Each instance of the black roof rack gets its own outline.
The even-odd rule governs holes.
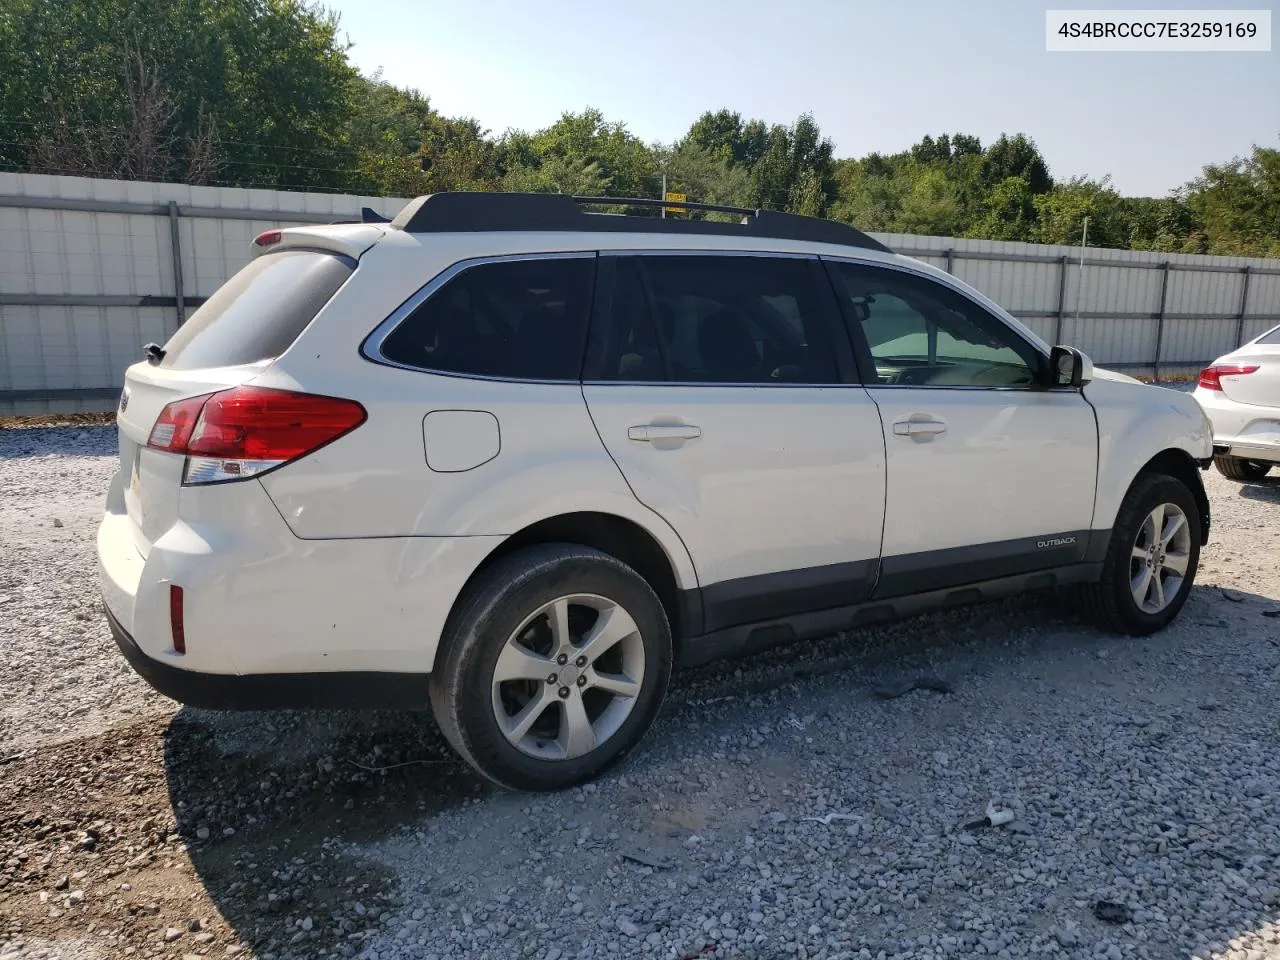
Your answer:
[[[715,235],[766,238],[835,244],[891,252],[885,245],[847,224],[829,220],[767,210],[646,198],[574,197],[569,195],[483,192],[443,192],[419,197],[409,202],[391,222],[391,226],[412,233],[512,231],[576,231]],[[662,207],[741,214],[740,223],[668,218],[594,214],[583,209],[584,204],[638,207]]]

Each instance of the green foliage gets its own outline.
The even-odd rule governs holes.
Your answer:
[[[561,165],[581,162],[587,165],[594,164],[613,196],[654,196],[655,166],[653,153],[621,123],[607,122],[600,110],[588,108],[579,114],[565,112],[554,125],[533,135],[529,141],[535,166],[558,160]]]
[[[13,166],[112,176],[140,176],[317,188],[332,182],[333,169],[350,167],[354,155],[346,138],[350,87],[356,76],[337,37],[336,17],[293,0],[170,0],[164,4],[136,0],[4,0],[0,10],[0,114],[6,141],[0,159]]]
[[[983,153],[979,173],[983,185],[991,190],[1013,178],[1021,178],[1030,194],[1045,194],[1054,186],[1046,164],[1033,141],[1022,134],[1012,136],[1002,135]]]
[[[1201,226],[1207,252],[1217,254],[1240,254],[1280,256],[1280,150],[1255,146],[1249,158],[1237,158],[1225,164],[1205,166],[1202,176],[1187,186],[1182,196],[1189,210]]]
[[[1037,222],[1033,237],[1037,242],[1053,244],[1071,244],[1080,242],[1084,228],[1084,219],[1088,218],[1088,242],[1099,247],[1123,248],[1129,246],[1130,212],[1124,208],[1123,199],[1109,186],[1108,177],[1099,182],[1083,178],[1075,178],[1033,198]]]
[[[657,147],[655,153],[660,169],[666,173],[669,191],[684,194],[699,202],[735,206],[745,206],[751,202],[752,182],[749,172],[741,166],[733,165],[722,153],[699,147],[692,137],[688,137],[674,148]]]
[[[965,236],[998,240],[1028,241],[1032,239],[1036,213],[1030,184],[1022,176],[1010,176],[995,184],[981,200],[978,217],[965,232]]]
[[[424,93],[359,75],[348,60],[335,15],[304,0],[0,0],[0,169],[409,196],[444,190],[497,190],[658,197],[662,182],[693,200],[736,206],[757,206],[843,220],[866,230],[1076,244],[1087,216],[1090,244],[1123,248],[1280,256],[1280,149],[1256,145],[1250,156],[1205,167],[1202,176],[1165,198],[1121,197],[1105,178],[1055,180],[1034,141],[1023,133],[1003,134],[989,145],[959,131],[926,136],[900,153],[836,160],[832,143],[809,113],[779,125],[726,109],[704,112],[676,143],[649,145],[595,108],[566,113],[542,131],[509,130],[495,139],[475,119],[442,116]]]

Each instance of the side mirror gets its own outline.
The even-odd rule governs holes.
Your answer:
[[[1074,347],[1059,345],[1051,348],[1048,376],[1049,385],[1053,387],[1081,387],[1093,379],[1093,365],[1089,358],[1082,352]]]

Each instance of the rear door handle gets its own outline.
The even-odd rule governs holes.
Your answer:
[[[947,424],[943,421],[930,418],[914,417],[894,421],[893,426],[894,435],[926,438],[942,434],[947,431]]]
[[[648,424],[628,427],[628,438],[635,441],[648,442],[666,440],[687,440],[700,438],[702,432],[698,426],[685,424]]]

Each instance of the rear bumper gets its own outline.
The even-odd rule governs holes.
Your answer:
[[[201,708],[235,710],[290,709],[425,709],[428,705],[428,674],[414,674],[361,672],[236,675],[203,673],[177,668],[147,656],[109,610],[106,615],[114,640],[131,667],[158,692],[182,704]]]
[[[1215,454],[1276,463],[1280,463],[1280,407],[1275,407],[1246,404],[1231,400],[1220,391],[1212,391],[1201,388],[1193,393],[1213,425],[1213,442]]]
[[[1280,443],[1272,444],[1243,443],[1226,440],[1215,440],[1215,453],[1221,448],[1220,452],[1229,456],[1245,459],[1276,463],[1280,463]]]
[[[182,490],[185,516],[156,538],[144,558],[136,548],[134,523],[124,510],[116,478],[98,534],[99,583],[104,605],[131,643],[151,663],[177,671],[177,677],[297,677],[425,676],[431,672],[445,621],[466,580],[502,537],[384,538],[308,541],[293,536],[257,481]],[[185,654],[174,649],[170,587],[182,588]]]

